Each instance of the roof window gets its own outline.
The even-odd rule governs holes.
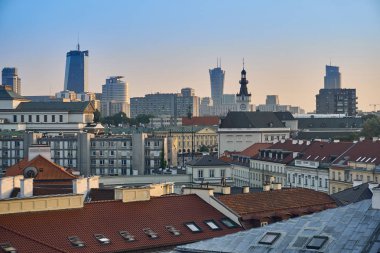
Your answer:
[[[194,233],[202,232],[202,229],[194,222],[189,222],[185,223],[185,226],[189,229]]]
[[[130,242],[133,241],[135,241],[135,237],[127,231],[119,231],[119,234],[126,240]]]
[[[207,220],[203,222],[212,230],[221,230],[220,226],[213,220]]]
[[[261,240],[257,243],[269,245],[273,245],[275,242],[281,235],[280,233],[268,232],[261,238]]]
[[[95,238],[102,244],[109,244],[111,242],[109,238],[106,237],[102,234],[94,234]]]
[[[181,232],[173,226],[166,226],[166,229],[171,233],[176,236],[182,235],[181,234]]]
[[[327,242],[328,238],[327,236],[313,236],[306,246],[306,248],[310,249],[314,249],[318,250],[322,248],[325,243]]]
[[[144,228],[143,230],[145,234],[149,236],[151,239],[155,239],[158,238],[158,234],[151,229],[149,228]]]
[[[222,218],[220,221],[228,228],[235,228],[239,226],[235,223],[235,222],[228,218]]]
[[[74,247],[84,247],[85,245],[85,243],[81,240],[80,239],[78,236],[68,236],[68,239]]]
[[[11,253],[17,253],[16,247],[15,249],[9,242],[5,242],[7,243],[1,243],[0,245],[0,249],[2,249],[2,252]]]

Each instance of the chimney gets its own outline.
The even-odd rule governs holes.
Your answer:
[[[310,145],[311,142],[310,141],[306,141],[306,145]]]
[[[87,189],[88,191],[92,189],[99,189],[99,176],[91,176],[93,177],[88,177],[87,180],[87,185],[88,189]]]
[[[269,184],[265,184],[267,185],[263,185],[263,191],[270,191],[271,189],[271,185]]]
[[[380,188],[378,187],[376,187],[372,189],[373,196],[372,197],[372,208],[375,209],[380,209]]]
[[[25,179],[21,179],[20,182],[20,196],[21,198],[32,197],[33,195],[33,178],[27,178]]]
[[[365,140],[365,137],[359,137],[359,141],[361,142]]]
[[[14,178],[12,177],[2,177],[4,178],[0,178],[0,199],[5,199],[10,197],[12,192],[14,188]]]
[[[88,179],[86,178],[77,178],[79,179],[75,179],[71,182],[73,182],[73,193],[76,194],[82,194],[86,195],[88,191]]]
[[[361,185],[363,183],[362,180],[354,180],[353,183],[353,187],[355,187]]]
[[[15,176],[14,176],[13,180],[14,184],[14,188],[20,188],[21,186],[20,187],[21,182],[20,181],[25,178],[24,177],[23,175],[17,175]]]
[[[297,140],[292,140],[292,144],[294,145],[297,144]]]
[[[250,190],[249,186],[243,186],[242,189],[242,193],[245,193],[243,194],[248,193],[250,192]]]
[[[114,191],[115,200],[121,200],[125,203],[129,202],[146,201],[150,200],[150,192],[151,188],[146,186],[144,187],[140,187],[120,188],[115,188]]]
[[[300,145],[302,145],[304,141],[303,140],[299,140],[298,143]]]
[[[214,196],[214,189],[210,188],[205,188],[187,187],[183,187],[182,190],[182,192],[184,195],[189,194],[196,194],[203,199],[207,199],[211,196]]]
[[[369,182],[368,184],[368,188],[373,194],[373,188],[377,187],[380,185],[377,183],[373,182]]]

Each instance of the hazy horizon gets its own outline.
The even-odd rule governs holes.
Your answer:
[[[359,110],[373,110],[368,104],[379,104],[380,80],[380,2],[375,0],[361,1],[347,0],[297,1],[293,0],[275,1],[215,1],[211,0],[184,1],[154,0],[132,1],[96,1],[0,0],[0,67],[17,67],[22,81],[22,95],[52,95],[56,92],[63,90],[66,53],[75,49],[79,32],[81,50],[89,50],[89,91],[100,92],[106,78],[113,75],[122,75],[129,84],[130,96],[134,97],[155,92],[179,92],[184,87],[194,87],[196,95],[201,97],[210,96],[210,82],[208,69],[216,67],[216,57],[222,57],[222,69],[226,70],[225,93],[238,93],[243,56],[247,72],[248,88],[252,95],[252,104],[264,104],[266,95],[279,95],[280,103],[300,106],[308,111],[315,110],[315,96],[323,86],[325,66],[329,64],[339,66],[342,77],[342,88],[357,88]]]

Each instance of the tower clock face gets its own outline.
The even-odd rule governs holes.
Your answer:
[[[245,104],[241,104],[240,107],[241,110],[246,110],[246,105]]]

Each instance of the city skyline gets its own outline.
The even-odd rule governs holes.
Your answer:
[[[23,82],[22,95],[49,95],[63,89],[66,52],[75,49],[78,32],[82,48],[89,51],[89,91],[100,92],[105,78],[114,75],[123,75],[130,86],[131,98],[155,92],[179,92],[184,87],[192,87],[199,97],[211,96],[208,70],[215,67],[215,58],[222,57],[222,69],[226,71],[224,93],[238,93],[240,85],[241,58],[245,58],[247,75],[250,82],[248,88],[252,94],[252,103],[257,105],[265,103],[266,94],[277,94],[284,104],[298,105],[309,111],[315,110],[315,95],[323,87],[324,69],[331,59],[332,65],[339,66],[342,77],[342,88],[357,88],[359,110],[374,110],[369,104],[379,104],[376,94],[380,91],[378,86],[380,63],[380,4],[375,1],[345,1],[343,5],[338,1],[299,2],[295,1],[274,2],[270,1],[217,1],[195,1],[184,3],[165,1],[144,1],[128,2],[114,1],[111,7],[106,1],[68,1],[64,3],[45,1],[13,1],[1,0],[0,5],[0,32],[4,35],[0,49],[0,67],[16,67]],[[12,18],[14,13],[18,13],[19,19]]]

